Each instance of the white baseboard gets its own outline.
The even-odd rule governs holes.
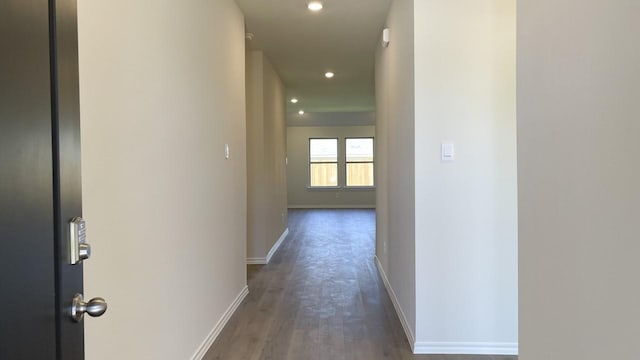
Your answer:
[[[207,352],[210,348],[225,326],[229,320],[249,293],[248,285],[245,285],[244,287],[232,303],[224,313],[222,317],[216,324],[192,357],[191,356],[191,360],[202,360]]]
[[[287,227],[280,237],[272,247],[268,253],[266,257],[252,258],[247,258],[247,265],[265,265],[269,263],[272,257],[277,251],[286,237],[289,233],[289,229]]]
[[[265,257],[261,257],[263,258],[247,258],[247,265],[266,265],[267,263],[267,261]]]
[[[397,314],[400,320],[410,345],[414,354],[443,354],[466,355],[518,355],[518,343],[476,343],[454,342],[416,342],[413,334],[410,328],[394,291],[389,282],[385,272],[379,260],[376,255],[375,260],[376,264],[386,289],[389,294]]]
[[[289,233],[289,229],[287,228],[286,228],[281,235],[277,241],[272,247],[268,253],[266,259],[266,263],[268,264],[273,256],[277,251]]]
[[[375,262],[386,289],[390,297],[396,312],[399,318],[413,352],[415,353],[415,338],[413,333],[409,326],[408,322],[400,305],[396,295],[393,289],[390,284],[385,272],[377,256],[375,256]]]
[[[288,208],[293,209],[374,209],[377,207],[374,205],[288,205]]]
[[[454,342],[416,342],[414,346],[414,354],[445,354],[468,355],[518,355],[518,343],[476,343]]]

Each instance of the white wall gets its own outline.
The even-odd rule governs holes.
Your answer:
[[[640,332],[640,287],[638,283],[640,248],[640,189],[640,107],[640,48],[638,44],[640,3],[636,1],[554,0],[518,0],[518,129],[520,277],[520,360],[559,360],[638,359],[637,339]]]
[[[416,231],[416,322],[416,346],[420,352],[439,353],[517,353],[517,285],[517,198],[515,84],[515,0],[430,0],[415,2],[415,81],[416,111],[415,115]],[[441,162],[440,146],[445,141],[456,145],[456,160],[450,163]]]
[[[261,51],[249,51],[247,55],[246,67],[247,71],[247,169],[248,181],[247,204],[248,217],[247,230],[247,258],[252,262],[266,261],[268,254],[287,227],[287,178],[285,161],[286,155],[286,109],[285,88],[270,62]]]
[[[87,360],[139,359],[158,360],[190,359],[246,284],[246,207],[244,23],[242,15],[232,0],[202,1],[197,0],[148,2],[115,0],[106,2],[79,2],[79,35],[84,215],[88,222],[88,238],[93,248],[92,259],[85,264],[85,296],[104,296],[109,304],[109,311],[102,318],[85,320]],[[224,143],[230,143],[231,158],[224,160]]]
[[[397,303],[403,313],[410,343],[413,343],[416,323],[415,318],[416,299],[415,294],[415,236],[414,115],[415,107],[414,84],[413,0],[393,0],[385,26],[390,27],[391,45],[387,48],[379,47],[376,54],[376,107],[377,119],[376,132],[378,161],[376,170],[377,188],[376,198],[377,206],[377,227],[376,254],[397,298]]]
[[[296,126],[287,128],[287,154],[288,158],[287,177],[289,207],[295,208],[316,207],[358,207],[375,208],[375,190],[353,189],[342,188],[337,190],[319,189],[308,189],[309,183],[309,138],[338,138],[339,160],[338,166],[339,186],[344,188],[345,182],[345,168],[344,155],[345,147],[344,143],[346,137],[375,137],[375,126],[312,126],[306,127]]]

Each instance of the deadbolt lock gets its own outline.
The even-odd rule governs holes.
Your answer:
[[[91,255],[91,246],[86,243],[86,224],[85,220],[79,217],[75,217],[70,221],[69,226],[70,233],[69,238],[70,242],[69,247],[69,263],[73,265],[77,264],[84,260],[89,259]]]

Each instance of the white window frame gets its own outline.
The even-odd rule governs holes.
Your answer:
[[[349,137],[345,137],[344,140],[345,155],[344,158],[344,189],[368,189],[375,189],[376,183],[375,170],[376,166],[375,164],[376,154],[375,137],[371,136],[353,136]],[[350,139],[372,139],[373,152],[372,161],[348,161],[347,156],[347,141]],[[348,164],[356,164],[361,163],[372,164],[373,168],[373,185],[367,186],[360,185],[354,186],[348,186]]]
[[[307,184],[308,189],[319,190],[328,189],[326,190],[340,189],[340,173],[339,169],[340,159],[340,137],[312,137],[308,139],[307,170]],[[336,162],[311,162],[311,144],[312,140],[336,140]],[[335,164],[336,168],[336,185],[322,186],[317,186],[312,185],[311,176],[311,170],[312,164]]]

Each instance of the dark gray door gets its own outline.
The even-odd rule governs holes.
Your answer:
[[[69,220],[81,216],[80,160],[76,5],[75,0],[1,0],[0,5],[0,359],[24,360],[79,360],[84,358],[83,322],[74,322],[70,315],[71,301],[76,293],[82,293],[82,264],[69,265]]]

